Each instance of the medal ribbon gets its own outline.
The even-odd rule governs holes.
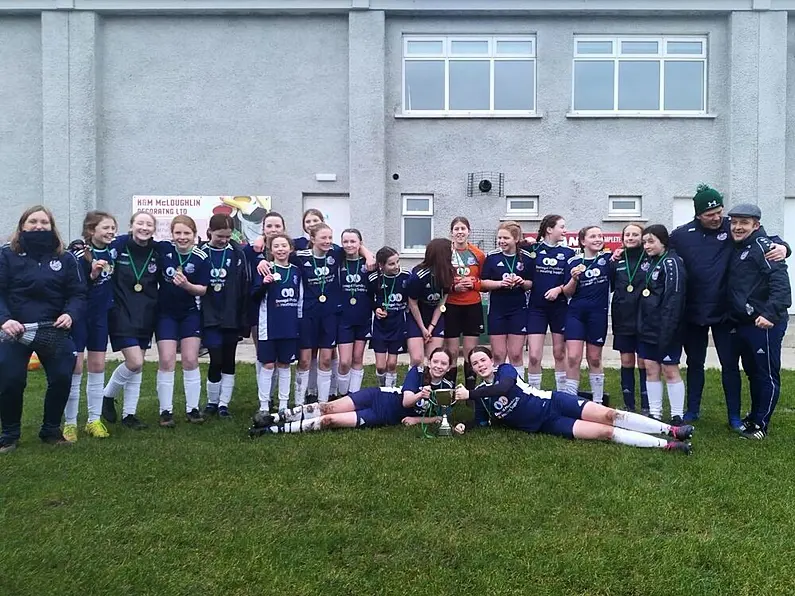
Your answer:
[[[132,253],[128,250],[129,257],[130,261],[130,266],[133,272],[135,279],[137,285],[141,285],[140,281],[153,254],[154,250],[155,249],[151,249],[140,271],[137,270],[134,261]]]
[[[320,295],[324,295],[325,293],[326,277],[324,273],[320,279]],[[314,254],[312,254],[313,264],[316,270],[318,267],[316,258]],[[326,257],[325,255],[322,257],[325,268],[326,262]]]
[[[347,276],[353,275],[350,270],[349,267],[350,260],[346,259],[345,265]],[[354,260],[355,266],[354,272],[359,272],[359,264],[361,261],[361,257]],[[355,295],[355,290],[353,287],[353,283],[350,292],[352,299]]]
[[[192,252],[187,253],[187,255],[184,261],[183,262],[182,255],[175,247],[175,252],[176,252],[180,270],[183,270],[184,265],[187,264],[190,259]]]
[[[653,272],[655,271],[664,258],[666,258],[668,251],[665,251],[659,258],[652,268],[651,266],[650,271],[646,274],[645,287],[647,290],[649,286],[649,281]]]
[[[213,251],[209,251],[211,264],[212,268],[219,271],[218,277],[220,280],[220,269],[223,268],[226,258],[227,251],[229,250],[229,246],[226,246],[221,254],[221,259],[220,264],[216,265],[213,261],[212,257]]]
[[[627,284],[631,286],[634,278],[643,259],[642,255],[640,255],[638,260],[633,271],[630,273],[629,259],[629,255],[627,255],[625,261],[625,267],[629,280]]]
[[[279,265],[274,262],[272,268],[275,273],[280,268],[287,271],[283,274],[280,273],[281,277],[278,285],[286,285],[289,280],[290,269],[292,266],[289,262],[286,267]]]
[[[509,270],[510,274],[514,274],[514,270],[516,265],[516,263],[518,256],[518,251],[517,253],[513,255],[513,259],[511,263],[510,264],[507,258],[506,257],[510,256],[503,253],[504,261]]]
[[[394,288],[398,277],[396,274],[393,278],[391,287],[389,293],[384,292],[384,301],[383,306],[385,311],[388,312],[388,305],[389,299],[393,294]],[[386,290],[386,275],[384,275],[382,279],[382,284],[381,286],[382,290]]]

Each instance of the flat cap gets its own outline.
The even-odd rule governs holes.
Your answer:
[[[760,208],[754,204],[743,203],[733,207],[728,214],[729,217],[748,217],[760,220],[762,215]]]

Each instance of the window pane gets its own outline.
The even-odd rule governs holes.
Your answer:
[[[533,52],[533,42],[529,40],[521,41],[502,41],[498,40],[496,43],[496,54],[516,54],[531,55]]]
[[[451,43],[451,54],[459,55],[480,54],[488,54],[488,41],[484,40],[481,41],[465,40],[458,41],[454,40]]]
[[[612,209],[616,211],[637,211],[637,205],[634,200],[612,200]]]
[[[431,217],[414,217],[410,218],[406,217],[404,220],[404,249],[422,250],[431,240]]]
[[[665,61],[665,110],[686,110],[701,111],[705,110],[704,89],[705,63],[701,61]]]
[[[495,71],[494,76],[494,110],[534,110],[534,78],[535,64],[533,60],[497,61],[494,64]]]
[[[490,61],[480,61],[468,60],[466,61],[450,61],[449,66],[450,77],[449,88],[449,105],[451,110],[490,110]]]
[[[621,41],[621,54],[657,54],[659,51],[658,42],[654,41]]]
[[[509,205],[509,210],[514,211],[535,211],[535,201],[531,199],[511,199]]]
[[[613,54],[613,41],[577,41],[577,54]]]
[[[659,110],[660,76],[660,61],[619,61],[619,87],[618,110]]]
[[[614,110],[614,61],[575,61],[574,82],[574,110]]]
[[[412,55],[443,54],[443,40],[428,40],[426,41],[408,41],[406,51],[408,55]]]
[[[703,51],[703,42],[699,41],[688,42],[678,41],[671,41],[667,43],[667,53],[672,54],[693,54],[700,55]]]
[[[405,212],[426,212],[430,211],[430,198],[414,197],[405,197]]]
[[[444,110],[444,86],[445,66],[444,61],[405,61],[405,110]]]

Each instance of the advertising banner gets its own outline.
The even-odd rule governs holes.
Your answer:
[[[620,232],[603,232],[604,241],[606,250],[612,251],[621,247],[622,245]],[[574,231],[567,231],[565,234],[565,245],[579,252],[578,236],[578,232]],[[536,233],[525,233],[524,236],[529,242],[536,242]]]

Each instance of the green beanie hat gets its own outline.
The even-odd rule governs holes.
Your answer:
[[[705,184],[702,184],[697,187],[696,195],[693,197],[695,213],[696,216],[700,215],[706,211],[719,207],[723,207],[724,203],[723,196],[716,190]]]

